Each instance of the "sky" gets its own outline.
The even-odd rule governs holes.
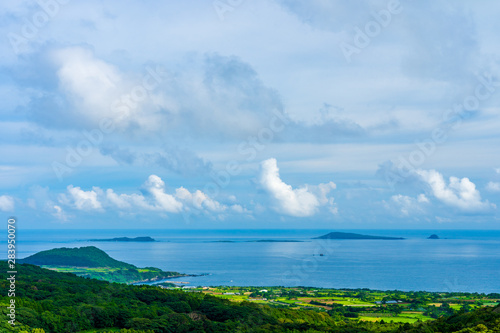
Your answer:
[[[0,3],[0,211],[5,218],[16,216],[19,227],[30,229],[262,229],[500,229],[500,38],[499,3],[493,0],[465,1],[272,0],[138,1],[23,0]]]

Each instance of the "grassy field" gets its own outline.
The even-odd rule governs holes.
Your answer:
[[[258,287],[204,287],[189,290],[193,292],[201,292],[227,299],[233,302],[241,302],[245,301],[266,304],[276,307],[287,307],[291,309],[311,309],[332,314],[336,312],[352,320],[393,322],[398,323],[410,323],[432,320],[441,316],[461,312],[466,312],[478,307],[487,306],[495,306],[499,299],[482,294],[448,293],[413,292],[357,290],[344,290],[322,289],[301,287],[297,288],[269,287],[264,288]]]
[[[125,269],[121,268],[101,267],[65,267],[45,265],[41,267],[59,272],[67,273],[71,273],[79,276],[119,283],[134,283],[151,280],[163,279],[175,276],[170,272],[164,272],[159,269],[151,268],[131,268]],[[174,286],[171,284],[163,284],[165,285]]]

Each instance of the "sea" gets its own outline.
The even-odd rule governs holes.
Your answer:
[[[17,258],[24,258],[37,252],[54,248],[69,247],[96,246],[114,258],[141,267],[157,267],[165,271],[173,271],[193,275],[175,279],[187,286],[299,286],[346,289],[365,288],[380,290],[500,293],[500,231],[495,230],[283,230],[85,230],[17,230]],[[404,237],[404,240],[326,240],[312,239],[333,231],[352,232],[369,235]],[[157,242],[97,242],[90,239],[147,236],[154,238]],[[437,234],[441,239],[426,239],[432,234]],[[2,259],[6,259],[7,255],[5,250]]]

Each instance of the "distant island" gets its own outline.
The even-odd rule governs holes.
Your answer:
[[[72,273],[81,276],[110,282],[127,283],[152,282],[174,277],[187,276],[176,272],[165,272],[160,269],[152,267],[139,268],[133,265],[111,258],[108,254],[96,247],[92,246],[77,248],[57,248],[39,252],[26,258],[19,260],[20,262],[35,265],[52,270],[60,272]]]
[[[265,239],[261,240],[256,240],[240,241],[226,240],[210,241],[208,242],[215,243],[231,243],[250,242],[254,242],[263,243],[267,242],[271,243],[280,242],[303,242],[305,241],[297,240],[282,240]]]
[[[358,234],[354,233],[336,232],[332,232],[325,235],[313,238],[314,239],[325,239],[348,240],[404,240],[405,238],[398,237],[376,236]]]
[[[92,239],[89,241],[106,242],[155,242],[156,240],[150,237],[137,237],[133,238],[125,237],[116,237],[118,238],[104,239]]]
[[[245,241],[248,242],[268,242],[272,243],[275,242],[302,242],[304,241],[296,240],[274,240],[270,239],[270,240],[265,239],[263,240],[259,240]]]
[[[435,234],[430,235],[427,239],[439,239],[441,238],[437,235]]]

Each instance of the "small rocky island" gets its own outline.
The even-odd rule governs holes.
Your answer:
[[[435,234],[430,235],[427,239],[439,239],[441,238],[437,235]]]
[[[116,237],[118,238],[106,239],[92,239],[89,241],[106,242],[155,242],[156,240],[150,237],[137,237],[133,238],[125,237]]]
[[[332,232],[325,235],[313,238],[314,239],[323,239],[346,240],[404,240],[404,238],[398,237],[376,236],[358,234],[354,233],[336,232]]]

